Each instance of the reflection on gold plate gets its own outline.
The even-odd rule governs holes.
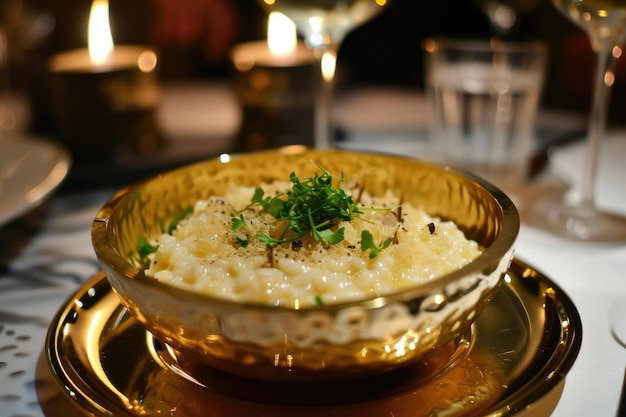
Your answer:
[[[43,411],[50,417],[73,415],[79,412],[86,416],[139,416],[166,415],[186,417],[207,416],[250,417],[271,416],[380,417],[463,416],[548,416],[558,403],[566,375],[578,355],[582,334],[581,322],[577,310],[565,293],[550,280],[528,265],[515,259],[502,287],[467,335],[428,356],[421,362],[386,374],[339,383],[309,384],[276,384],[245,379],[208,368],[179,356],[174,350],[151,337],[120,304],[103,274],[98,274],[76,293],[59,312],[50,329],[37,370],[37,392]]]

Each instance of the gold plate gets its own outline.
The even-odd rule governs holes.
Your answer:
[[[518,260],[514,260],[501,288],[466,336],[457,345],[444,347],[418,364],[382,375],[334,384],[276,384],[245,379],[185,362],[176,352],[152,338],[122,306],[102,273],[96,275],[77,292],[58,313],[51,325],[37,370],[37,393],[43,410],[49,417],[73,415],[79,412],[87,416],[126,416],[166,415],[190,417],[210,415],[247,417],[278,416],[372,417],[471,416],[549,415],[557,404],[563,388],[565,377],[576,359],[581,345],[582,325],[578,312],[568,296],[549,279],[531,267]]]

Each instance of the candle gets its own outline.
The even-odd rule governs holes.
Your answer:
[[[236,92],[242,107],[242,124],[238,137],[237,147],[241,150],[255,150],[297,144],[313,147],[314,111],[314,82],[316,75],[314,64],[316,61],[311,50],[297,40],[295,25],[284,15],[274,12],[268,18],[268,39],[236,45],[230,53],[235,73],[234,83]]]
[[[55,55],[50,59],[49,66],[53,72],[66,73],[103,73],[120,71],[125,70],[137,70],[146,74],[151,73],[156,69],[157,61],[156,53],[151,48],[143,46],[128,45],[114,47],[108,56],[107,60],[103,62],[94,62],[90,56],[88,49],[79,49],[63,52]]]
[[[58,53],[50,58],[48,67],[51,75],[54,112],[57,118],[59,138],[69,147],[78,163],[106,159],[120,161],[141,154],[149,153],[161,147],[164,141],[155,121],[155,114],[159,99],[158,83],[156,79],[157,55],[151,47],[137,45],[113,45],[108,18],[108,0],[93,0],[89,23],[89,47]]]

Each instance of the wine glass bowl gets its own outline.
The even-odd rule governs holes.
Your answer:
[[[268,12],[280,12],[292,20],[298,30],[304,37],[307,45],[320,60],[320,68],[322,87],[316,91],[316,98],[315,147],[321,149],[333,146],[334,134],[332,117],[333,97],[333,84],[338,48],[349,31],[377,15],[392,0],[258,0],[261,6]]]
[[[538,0],[474,0],[489,20],[492,29],[497,36],[507,37],[513,34],[518,26],[522,16],[530,12],[537,6]]]
[[[539,202],[535,208],[533,222],[544,228],[567,238],[583,241],[606,242],[626,242],[626,216],[604,212],[597,207],[595,201],[595,184],[600,146],[605,134],[607,118],[607,110],[611,88],[615,79],[614,69],[616,58],[622,54],[621,46],[626,37],[626,3],[622,0],[552,0],[557,10],[586,31],[597,59],[593,85],[593,94],[589,118],[587,151],[582,180],[580,201],[575,205],[569,205],[564,202],[553,202],[549,201]]]
[[[387,0],[260,0],[265,9],[269,11],[279,11],[291,19],[304,37],[308,46],[314,49],[336,49],[350,30],[372,18],[387,4]]]
[[[626,36],[626,31],[623,26],[626,24],[626,4],[620,0],[587,0],[583,1],[575,0],[553,0],[553,3],[559,12],[563,14],[576,24],[588,34],[592,47],[596,53],[599,53],[603,43],[607,43],[608,46],[615,47],[620,47]]]

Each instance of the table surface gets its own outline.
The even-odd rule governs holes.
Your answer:
[[[0,417],[42,416],[35,389],[35,366],[52,316],[78,287],[99,270],[90,241],[90,224],[97,210],[119,187],[110,185],[96,188],[62,189],[44,203],[0,230]],[[626,348],[613,339],[609,323],[609,311],[617,303],[626,304],[626,244],[607,245],[573,242],[549,234],[527,222],[522,209],[522,224],[515,255],[544,273],[566,292],[579,310],[583,325],[583,340],[579,356],[566,379],[565,388],[553,416],[612,416],[616,413],[626,362]],[[423,156],[426,131],[423,118],[412,116],[424,113],[424,101],[418,92],[372,88],[338,95],[337,119],[347,133],[343,146],[369,150],[380,150]],[[235,133],[239,122],[236,102],[227,88],[220,84],[209,83],[200,87],[176,86],[164,91],[164,103],[161,116],[164,127],[189,150],[195,142],[209,156],[224,151]],[[597,204],[609,210],[626,215],[626,189],[623,185],[626,169],[626,131],[610,131],[602,150],[598,177]],[[554,149],[550,166],[543,178],[557,178],[570,186],[567,196],[575,198],[579,185],[584,147],[582,142]],[[545,132],[573,129],[578,120],[551,114],[541,122]],[[195,110],[180,117],[178,108],[191,101]],[[202,118],[210,109],[222,111],[207,124]],[[368,117],[368,103],[377,105],[376,117]],[[522,207],[528,203],[523,194],[513,196]],[[385,135],[385,149],[380,149],[380,135]]]

